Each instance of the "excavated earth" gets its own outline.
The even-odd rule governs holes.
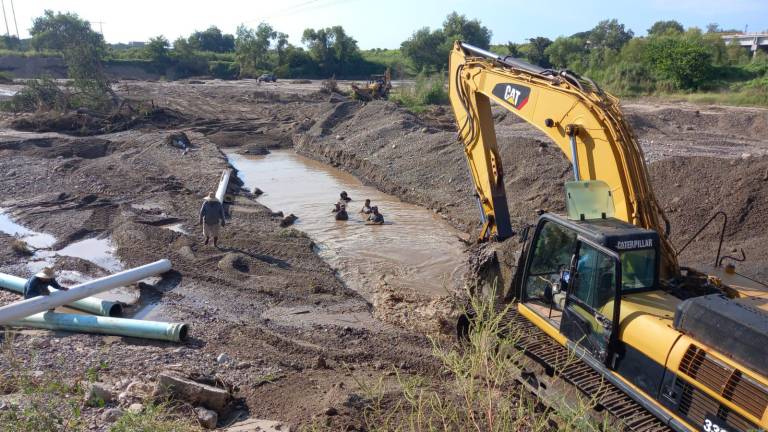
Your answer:
[[[260,153],[271,148],[292,148],[304,155],[350,172],[366,183],[404,200],[427,207],[467,234],[478,229],[478,219],[461,147],[456,141],[449,107],[437,107],[417,117],[391,102],[357,103],[336,94],[319,93],[319,84],[259,84],[248,80],[195,83],[124,81],[114,87],[122,97],[148,101],[173,113],[173,119],[130,120],[127,130],[104,134],[103,124],[90,130],[87,121],[74,135],[51,131],[44,119],[3,117],[0,143],[0,207],[28,228],[56,236],[56,248],[81,239],[109,236],[126,268],[169,257],[175,271],[140,286],[139,304],[129,315],[151,304],[149,318],[190,323],[190,339],[182,344],[151,342],[137,339],[25,330],[15,332],[13,342],[18,360],[29,370],[77,381],[89,368],[103,363],[99,379],[112,384],[127,378],[150,382],[163,370],[172,369],[215,377],[236,387],[236,404],[220,425],[239,416],[280,420],[296,426],[318,424],[333,430],[363,430],[360,400],[360,382],[394,381],[392,370],[438,376],[440,367],[432,357],[428,334],[447,334],[448,324],[440,314],[432,314],[435,322],[418,331],[394,318],[422,306],[401,294],[375,305],[347,287],[336,271],[316,255],[312,240],[280,228],[281,219],[246,190],[231,184],[232,204],[221,250],[202,245],[196,220],[201,198],[214,186],[227,163],[224,151]],[[768,139],[768,110],[639,101],[624,104],[624,111],[644,147],[654,189],[672,224],[672,241],[680,247],[718,210],[729,215],[723,250],[730,256],[742,248],[747,258],[736,270],[753,278],[768,280]],[[494,110],[510,210],[516,228],[534,222],[538,211],[564,211],[562,184],[572,176],[566,158],[540,132],[501,110]],[[718,243],[718,228],[710,227],[682,254],[681,262],[692,267],[711,265]],[[13,237],[0,233],[0,271],[28,277],[27,258],[12,250]],[[58,258],[56,269],[76,269],[91,277],[105,272],[85,261]],[[174,132],[185,132],[194,146],[185,153],[165,141]],[[96,431],[107,428],[97,407],[85,412]],[[347,325],[337,319],[305,319],[309,317],[364,316],[358,325]],[[0,304],[18,300],[17,295],[0,291]],[[288,317],[280,320],[264,318],[277,309]],[[183,232],[166,229],[170,223],[182,223]],[[12,372],[8,363],[0,365],[0,373]],[[233,360],[216,362],[222,352]]]

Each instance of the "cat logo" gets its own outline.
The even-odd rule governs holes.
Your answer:
[[[518,110],[522,109],[528,102],[530,94],[530,88],[514,84],[506,84],[502,83],[495,86],[492,92],[494,96],[503,100],[511,105]]]

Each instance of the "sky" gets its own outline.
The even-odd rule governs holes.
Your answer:
[[[751,32],[768,30],[768,0],[550,0],[546,1],[512,0],[225,0],[212,1],[191,0],[2,0],[11,34],[15,32],[11,6],[12,1],[21,38],[27,37],[33,18],[41,15],[45,9],[72,12],[91,22],[93,29],[102,32],[108,43],[143,41],[161,34],[171,40],[214,25],[227,33],[234,33],[239,24],[255,27],[261,22],[268,22],[277,30],[288,34],[292,43],[300,46],[303,29],[340,25],[357,40],[360,48],[396,48],[416,30],[422,27],[439,28],[446,15],[453,11],[478,19],[493,32],[492,43],[522,42],[531,37],[540,36],[554,38],[590,29],[600,20],[615,18],[639,35],[643,35],[655,21],[675,19],[687,27],[696,26],[703,28],[710,23],[717,23],[724,28],[747,29]]]

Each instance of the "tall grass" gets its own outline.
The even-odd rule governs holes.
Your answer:
[[[445,346],[433,339],[433,354],[442,366],[445,380],[432,380],[423,376],[397,376],[398,390],[387,392],[383,378],[374,384],[359,383],[368,401],[368,406],[364,413],[366,426],[372,431],[474,431],[479,432],[548,431],[562,430],[575,431],[602,431],[613,430],[610,424],[593,420],[590,414],[596,402],[576,395],[545,405],[528,391],[519,381],[521,367],[529,361],[513,346],[518,336],[503,318],[509,306],[501,310],[493,303],[494,294],[483,300],[475,298],[471,304],[476,316],[465,344]]]
[[[400,104],[414,112],[419,112],[423,111],[430,105],[443,105],[448,103],[447,81],[444,74],[437,74],[431,75],[419,74],[412,85],[407,85],[396,88],[390,93],[390,99]]]

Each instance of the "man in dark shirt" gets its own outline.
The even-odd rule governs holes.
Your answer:
[[[205,199],[201,208],[199,218],[201,224],[203,224],[203,232],[205,239],[204,244],[208,244],[210,237],[213,237],[213,245],[218,248],[217,243],[220,230],[218,226],[225,227],[225,217],[223,204],[216,198],[214,193],[209,193]]]
[[[53,269],[49,267],[46,267],[26,281],[24,288],[24,298],[28,299],[43,295],[50,295],[49,286],[59,290],[68,290],[68,288],[61,286],[55,279],[55,275]],[[55,309],[51,309],[48,311],[52,311]]]
[[[379,213],[378,208],[377,206],[372,206],[374,207],[371,207],[372,212],[373,213],[369,215],[367,222],[367,224],[373,224],[380,225],[384,223],[384,219],[383,214]]]

